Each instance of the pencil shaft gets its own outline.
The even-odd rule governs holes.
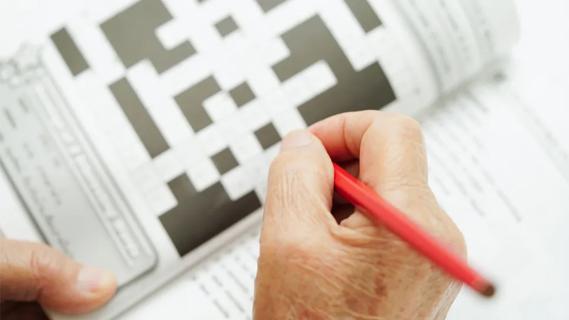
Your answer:
[[[339,166],[334,163],[334,182],[337,192],[348,201],[356,206],[378,224],[382,225],[398,236],[421,254],[437,265],[451,276],[464,283],[481,293],[489,287],[490,283],[468,265],[465,261],[436,239],[425,231],[398,209],[383,199],[369,187],[352,176]]]

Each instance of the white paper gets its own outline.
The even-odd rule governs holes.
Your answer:
[[[78,123],[97,151],[157,251],[159,263],[154,270],[122,290],[107,307],[90,317],[105,317],[117,314],[232,239],[243,233],[245,248],[254,247],[260,211],[253,214],[205,245],[181,257],[173,241],[160,222],[160,217],[179,203],[168,184],[178,177],[187,176],[199,193],[219,181],[232,201],[251,191],[260,199],[264,198],[266,173],[270,160],[278,150],[278,143],[264,150],[252,133],[266,123],[273,123],[280,137],[293,129],[304,127],[306,123],[295,107],[337,84],[334,68],[322,58],[281,84],[272,66],[293,54],[280,37],[310,19],[327,29],[355,72],[360,72],[377,62],[389,81],[396,99],[383,107],[413,114],[431,104],[438,96],[456,88],[497,57],[506,53],[514,41],[516,32],[511,2],[483,0],[458,4],[452,1],[439,2],[432,6],[410,1],[375,0],[369,3],[382,21],[380,26],[366,33],[344,1],[288,1],[266,14],[260,10],[258,3],[250,0],[193,2],[172,0],[158,2],[172,15],[172,19],[160,25],[153,34],[164,49],[171,50],[188,40],[198,53],[166,70],[161,70],[156,59],[143,59],[131,66],[125,65],[102,30],[101,24],[138,2],[133,1],[84,3],[60,1],[47,3],[28,1],[6,8],[1,30],[13,30],[12,25],[23,24],[21,38],[10,31],[0,52],[5,59],[15,56],[22,45],[35,45],[46,72],[54,78]],[[201,317],[249,318],[253,280],[236,269],[224,269],[222,263],[212,258],[186,276],[172,285],[176,296],[187,294],[196,300],[196,309],[188,310],[182,303],[180,313]],[[110,85],[121,79],[128,81],[170,148],[157,155],[151,155],[109,90]],[[211,76],[215,78],[221,90],[204,102],[204,108],[214,122],[200,132],[189,125],[175,99],[176,95]],[[9,237],[38,240],[38,236],[8,184],[3,180],[1,229]],[[45,37],[64,26],[68,31],[90,66],[76,77],[72,77],[53,44]],[[240,166],[224,175],[212,162],[211,157],[225,148],[232,150]],[[258,99],[241,108],[230,96],[231,90],[244,80],[249,83]],[[229,15],[236,21],[240,30],[226,37],[219,33],[215,24]],[[253,266],[256,256],[237,243],[230,246],[233,255]],[[152,299],[163,305],[178,304],[179,298],[167,299],[168,294],[156,294],[145,306],[152,309]],[[232,276],[243,275],[241,282],[232,284]],[[135,311],[135,318],[150,311]],[[225,256],[227,250],[213,256]]]

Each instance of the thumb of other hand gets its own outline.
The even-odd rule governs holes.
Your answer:
[[[46,245],[37,243],[0,239],[0,301],[37,301],[45,308],[62,313],[70,314],[88,312],[101,305],[111,298],[116,289],[116,280],[110,272],[82,265],[67,257],[57,250]]]

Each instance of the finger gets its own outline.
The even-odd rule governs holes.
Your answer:
[[[408,214],[415,215],[421,220],[420,212],[409,210],[411,200],[417,202],[425,200],[431,201],[431,195],[427,185],[427,166],[422,136],[420,128],[416,121],[408,117],[396,114],[376,111],[366,111],[338,115],[322,121],[311,127],[311,131],[320,139],[330,155],[335,159],[359,158],[360,164],[359,176],[361,180],[373,188],[388,200]],[[345,223],[357,221],[356,226],[361,223],[370,224],[369,220],[363,218],[361,214],[353,214]]]
[[[320,140],[332,158],[337,161],[345,161],[351,159],[360,159],[360,178],[369,179],[368,183],[379,186],[379,182],[385,184],[389,180],[413,179],[418,183],[427,183],[427,166],[422,135],[419,124],[410,117],[393,113],[374,111],[357,112],[340,114],[329,118],[315,124],[310,129]]]
[[[44,307],[62,313],[80,313],[92,310],[106,302],[114,293],[116,289],[116,282],[114,276],[109,272],[82,265],[70,259],[57,250],[43,244],[20,241],[6,240],[0,240],[0,300],[37,301]]]
[[[333,116],[318,122],[314,124],[310,127],[310,131],[318,137],[322,142],[331,158],[339,162],[347,161],[360,158],[360,146],[362,138],[365,132],[378,115],[378,111],[367,110],[367,111],[345,113]]]
[[[299,234],[308,234],[324,228],[334,220],[330,213],[333,189],[333,168],[330,159],[320,141],[305,129],[288,134],[283,140],[280,154],[272,161],[269,177],[267,196],[263,226],[263,233],[276,237],[292,232]]]

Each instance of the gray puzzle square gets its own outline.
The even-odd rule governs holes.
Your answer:
[[[239,28],[237,24],[234,19],[230,16],[228,16],[215,24],[215,26],[217,30],[222,37],[226,37],[228,35],[239,29]]]
[[[281,137],[274,126],[272,122],[269,123],[255,131],[255,135],[264,150],[269,148],[280,141]]]
[[[240,107],[255,99],[256,97],[249,85],[245,82],[243,82],[243,83],[232,89],[228,92],[238,107]]]
[[[226,148],[221,151],[211,157],[211,158],[220,174],[222,175],[233,169],[239,165],[235,157],[229,148]]]

